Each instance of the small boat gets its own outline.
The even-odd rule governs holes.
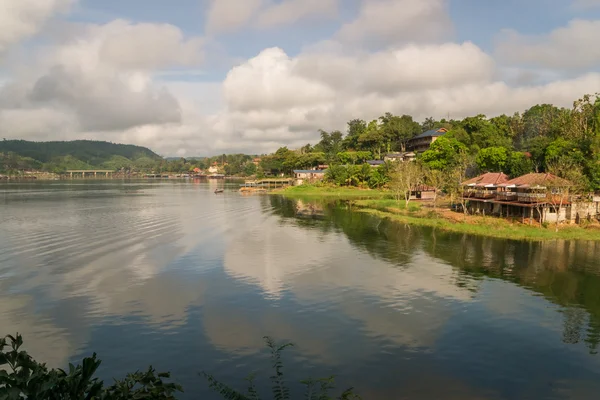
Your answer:
[[[224,191],[224,189],[215,189],[214,193],[216,194],[221,193],[225,192]]]

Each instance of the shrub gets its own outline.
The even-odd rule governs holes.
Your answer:
[[[105,387],[103,382],[94,376],[101,363],[97,358],[95,353],[90,357],[84,358],[81,365],[69,364],[68,371],[60,369],[48,369],[45,364],[37,362],[26,352],[21,349],[23,342],[22,336],[18,334],[0,339],[0,400],[20,400],[24,399],[63,400],[93,399],[102,400],[174,400],[175,394],[184,392],[180,385],[164,381],[170,377],[170,373],[158,373],[150,366],[146,372],[137,372],[129,374],[122,380],[116,380],[112,386]],[[290,400],[290,391],[284,383],[281,352],[292,344],[276,345],[271,338],[266,337],[266,342],[271,351],[274,373],[271,377],[272,387],[272,398],[278,400]],[[254,384],[254,375],[247,378],[249,386],[245,395],[218,381],[210,374],[202,373],[207,379],[210,387],[214,389],[226,400],[261,400]],[[301,382],[306,388],[305,398],[309,400],[328,400],[333,399],[329,394],[334,388],[333,376],[322,379],[309,379]],[[349,388],[336,398],[343,400],[360,398]]]

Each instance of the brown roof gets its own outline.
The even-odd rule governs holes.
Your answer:
[[[506,174],[502,173],[486,173],[481,175],[463,182],[462,185],[466,186],[468,185],[481,186],[492,185],[496,185],[501,184],[506,182],[510,179]]]
[[[546,173],[531,173],[513,179],[506,182],[500,186],[512,186],[512,185],[520,187],[543,186],[549,185],[549,184],[565,186],[569,186],[572,184],[570,182],[564,179],[552,174]]]

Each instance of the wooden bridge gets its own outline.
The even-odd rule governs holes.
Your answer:
[[[89,176],[94,175],[92,176],[97,177],[99,173],[100,175],[104,174],[105,178],[109,176],[109,174],[113,174],[115,172],[112,170],[67,170],[66,173],[69,174],[70,178],[81,175],[82,179],[86,177],[86,173]]]

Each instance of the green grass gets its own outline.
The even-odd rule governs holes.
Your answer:
[[[422,207],[422,203],[413,201],[409,202],[407,211],[404,200],[396,201],[390,191],[361,189],[350,187],[320,186],[303,185],[286,188],[275,192],[291,198],[300,198],[309,200],[330,199],[351,200],[356,211],[369,214],[403,223],[434,228],[452,232],[507,239],[536,241],[553,240],[585,240],[600,241],[600,229],[586,228],[579,226],[561,226],[557,233],[553,224],[547,227],[532,226],[515,223],[502,218],[490,217],[469,217],[469,221],[463,222],[445,218],[432,210],[428,211]]]
[[[281,194],[287,197],[318,198],[328,197],[328,198],[351,199],[355,199],[359,198],[364,199],[380,199],[391,196],[390,192],[381,190],[361,189],[350,187],[320,186],[303,185],[299,186],[293,186],[280,190],[272,191],[275,193]]]
[[[406,211],[406,204],[404,200],[388,199],[382,198],[384,199],[375,199],[359,200],[355,203],[361,207],[376,209],[382,211],[386,211],[399,210]],[[408,205],[408,212],[415,212],[421,210],[421,203],[411,201]]]
[[[588,229],[578,226],[563,226],[556,232],[553,223],[547,228],[519,224],[495,217],[471,217],[468,223],[446,219],[430,211],[427,215],[422,212],[418,213],[420,207],[418,203],[413,204],[409,203],[409,212],[405,211],[403,201],[398,208],[398,203],[394,200],[359,200],[352,203],[358,212],[367,213],[382,218],[403,223],[440,229],[445,231],[506,239],[538,241],[551,240],[587,240],[600,241],[600,230],[594,229]]]

